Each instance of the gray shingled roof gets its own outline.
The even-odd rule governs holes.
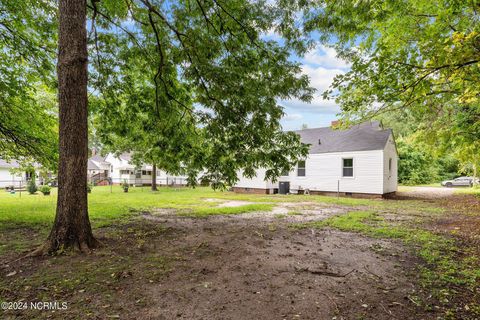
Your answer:
[[[90,170],[99,170],[100,168],[90,159],[88,160],[87,169]]]
[[[101,154],[97,154],[93,156],[88,160],[92,160],[98,162],[105,162],[105,159],[106,157],[99,155]]]
[[[371,150],[383,150],[391,133],[391,129],[383,129],[378,121],[373,122],[368,122],[357,125],[345,130],[335,130],[330,127],[308,129],[296,131],[295,132],[300,135],[302,142],[311,145],[309,153],[312,154],[336,152],[364,151]]]
[[[119,158],[128,162],[130,162],[132,159],[132,154],[128,152],[125,152],[121,154],[120,153]]]

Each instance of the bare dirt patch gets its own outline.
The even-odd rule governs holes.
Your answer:
[[[229,200],[231,201],[226,201],[218,205],[218,207],[241,207],[241,206],[253,204],[254,202],[245,201],[241,201]]]
[[[0,292],[1,298],[10,301],[34,301],[48,299],[68,301],[69,310],[43,313],[10,311],[2,315],[3,319],[25,319],[38,318],[69,319],[80,318],[102,319],[119,317],[125,319],[330,319],[433,319],[437,315],[426,312],[415,304],[417,278],[412,274],[416,261],[399,242],[373,239],[356,234],[330,230],[290,229],[290,221],[303,216],[319,219],[343,212],[341,207],[316,207],[304,204],[309,212],[278,218],[278,213],[251,213],[235,216],[215,216],[199,219],[179,216],[170,211],[143,213],[130,222],[95,230],[107,246],[90,256],[62,256],[51,258],[21,260],[4,267],[0,272],[0,279],[4,285]],[[12,276],[6,277],[12,270],[22,271]],[[289,210],[291,204],[282,204]]]
[[[207,225],[196,225],[205,232],[193,232],[172,242],[171,247],[183,247],[183,252],[190,253],[175,273],[170,273],[161,285],[149,287],[148,294],[153,297],[159,297],[159,304],[142,311],[147,319],[170,319],[174,317],[186,319],[329,319],[335,316],[339,319],[349,319],[366,317],[372,319],[391,319],[396,316],[404,317],[409,314],[411,318],[420,313],[407,297],[413,293],[414,281],[407,273],[413,261],[398,244],[380,240],[374,240],[354,234],[331,231],[314,231],[310,230],[292,231],[279,224],[273,228],[266,226],[248,226],[234,225],[220,221],[211,222]],[[380,254],[370,247],[384,247],[384,254]]]

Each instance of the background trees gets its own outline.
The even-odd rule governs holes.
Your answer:
[[[253,175],[256,167],[268,167],[267,178],[278,177],[282,170],[293,165],[307,150],[293,133],[282,132],[279,121],[284,114],[276,99],[298,98],[309,102],[313,90],[308,85],[308,79],[300,74],[300,65],[288,59],[292,50],[302,51],[309,43],[291,33],[284,45],[261,38],[288,12],[293,15],[297,7],[282,8],[262,2],[232,1],[179,1],[170,5],[157,1],[141,0],[112,5],[112,1],[92,2],[92,15],[95,36],[92,40],[92,60],[95,68],[91,86],[97,89],[102,99],[95,111],[102,115],[98,118],[99,138],[107,145],[136,151],[165,170],[185,170],[193,184],[199,172],[203,172],[203,177],[215,182],[214,186],[232,185],[236,181],[238,172],[241,168],[246,175]],[[285,34],[290,29],[285,25]]]
[[[308,86],[308,77],[300,75],[300,66],[288,59],[293,42],[289,40],[286,45],[261,39],[261,34],[267,32],[278,16],[276,10],[264,2],[228,1],[181,1],[174,3],[146,0],[121,2],[110,0],[88,2],[91,12],[91,59],[94,63],[87,69],[87,34],[86,29],[87,3],[82,1],[60,0],[59,7],[58,81],[60,133],[59,188],[55,222],[46,244],[37,253],[51,252],[66,248],[77,248],[85,252],[98,245],[92,233],[88,217],[86,174],[88,136],[87,119],[87,70],[90,70],[92,96],[99,97],[90,112],[99,122],[98,136],[105,144],[135,151],[142,160],[150,160],[157,165],[187,172],[190,183],[194,185],[200,171],[216,188],[234,184],[241,169],[248,176],[253,176],[257,167],[267,167],[267,178],[274,179],[307,154],[308,147],[302,144],[294,133],[282,132],[279,121],[283,113],[276,99],[297,98],[306,101],[310,100],[313,89]],[[295,46],[299,49],[301,41],[296,41]]]
[[[316,30],[320,32],[320,40],[328,43],[331,39],[340,56],[352,63],[351,70],[335,79],[331,90],[325,93],[325,97],[334,98],[341,104],[343,116],[352,121],[379,116],[383,113],[396,114],[399,121],[408,121],[426,144],[460,155],[459,159],[465,163],[476,163],[475,156],[480,151],[476,142],[480,136],[478,130],[479,116],[480,44],[479,15],[480,5],[478,1],[413,0],[404,1],[319,1],[317,9],[305,13],[305,25],[307,30]],[[406,109],[410,113],[407,119],[400,118]]]
[[[57,156],[56,140],[57,133],[56,115],[57,109],[54,89],[55,85],[54,61],[56,44],[56,8],[53,2],[47,1],[0,1],[0,149],[0,158],[14,158],[20,160],[35,160],[50,168],[55,167]]]

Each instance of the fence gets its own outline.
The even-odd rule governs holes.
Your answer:
[[[152,186],[152,178],[137,178],[133,177],[125,178],[116,178],[106,177],[102,179],[89,179],[89,182],[95,186],[118,185],[128,184],[130,186]],[[159,186],[185,186],[189,183],[185,177],[168,177],[166,178],[157,178],[155,183]]]
[[[29,181],[20,179],[20,180],[13,179],[11,180],[0,180],[0,189],[4,189],[7,193],[8,192],[12,194],[17,194],[21,197],[22,193],[23,193],[27,192],[27,188]],[[36,179],[36,184],[39,185],[43,184],[43,181],[37,180]]]
[[[89,178],[88,182],[92,184],[94,188],[102,186],[107,187],[103,190],[111,193],[116,192],[122,192],[122,189],[118,187],[122,185],[126,182],[131,187],[131,191],[135,190],[142,191],[148,191],[150,188],[152,183],[151,179],[140,178],[138,179],[132,179],[114,178],[104,177],[106,178],[94,180]],[[29,181],[25,180],[17,180],[13,179],[11,180],[0,180],[0,192],[6,192],[20,197],[24,194],[28,194],[27,188]],[[184,177],[168,177],[166,178],[158,178],[156,179],[158,187],[175,187],[175,188],[187,186],[187,179]],[[42,185],[44,181],[37,180],[36,183],[39,188]],[[56,181],[48,183],[51,187],[56,187]]]

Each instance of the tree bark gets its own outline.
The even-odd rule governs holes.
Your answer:
[[[55,251],[66,249],[77,249],[84,252],[96,247],[98,243],[93,235],[88,215],[87,196],[87,164],[88,154],[87,107],[87,63],[86,0],[59,0],[59,36],[57,69],[58,77],[59,121],[59,141],[58,196],[55,221],[47,242],[44,247],[39,250],[45,253],[51,253]]]
[[[155,164],[153,164],[152,169],[152,179],[151,190],[154,191],[158,191],[157,186],[157,180],[156,182],[157,176],[157,168]]]

